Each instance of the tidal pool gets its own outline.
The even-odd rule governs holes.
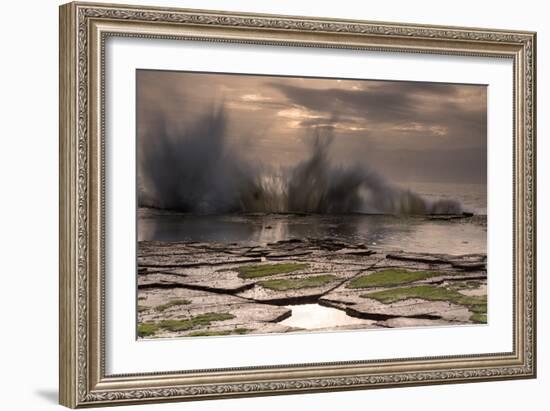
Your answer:
[[[285,307],[292,310],[292,315],[279,323],[288,326],[306,329],[317,329],[328,328],[351,325],[369,325],[375,321],[356,318],[349,316],[343,311],[338,309],[322,306],[318,304],[304,304],[302,305],[291,305]]]

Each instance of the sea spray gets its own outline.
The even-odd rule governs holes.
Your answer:
[[[155,133],[144,137],[139,144],[138,201],[140,206],[177,210],[199,214],[244,212],[341,214],[350,213],[418,214],[457,214],[462,212],[462,204],[453,200],[441,200],[431,203],[410,190],[403,190],[391,184],[379,174],[363,163],[336,165],[329,160],[330,148],[334,138],[331,128],[316,128],[312,132],[308,158],[294,166],[285,168],[269,166],[244,159],[237,149],[227,144],[227,118],[223,104],[206,113],[187,129],[179,133],[169,132],[162,116],[158,116],[150,129]]]

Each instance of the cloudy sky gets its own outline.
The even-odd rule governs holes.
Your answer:
[[[486,86],[389,81],[325,79],[137,70],[138,140],[155,138],[159,115],[163,118],[168,133],[181,133],[206,112],[223,104],[227,115],[227,144],[238,146],[245,156],[276,166],[292,165],[307,157],[308,148],[315,130],[330,131],[334,137],[331,149],[331,160],[338,164],[349,162],[360,162],[371,167],[388,179],[397,183],[431,182],[444,183],[486,183],[487,124],[486,119]]]

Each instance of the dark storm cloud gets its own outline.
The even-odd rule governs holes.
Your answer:
[[[280,83],[271,83],[270,86],[282,92],[291,102],[313,110],[333,113],[335,109],[339,111],[351,109],[356,112],[362,112],[367,111],[375,113],[380,120],[396,120],[395,116],[403,117],[409,119],[418,114],[416,104],[420,96],[451,97],[457,93],[456,87],[451,85],[429,84],[422,85],[406,83],[376,82],[376,84],[360,90],[335,88],[317,89],[302,87]]]
[[[404,124],[422,124],[428,127],[448,128],[451,133],[455,131],[463,133],[470,131],[475,131],[475,138],[480,145],[484,143],[478,134],[485,130],[485,106],[479,97],[479,93],[474,97],[480,100],[472,102],[469,98],[461,98],[461,92],[466,86],[457,86],[445,84],[386,82],[378,82],[361,90],[335,88],[317,89],[272,82],[270,86],[284,94],[289,102],[310,110],[331,115],[354,116],[357,123],[363,122],[370,124],[371,128],[381,124],[385,124],[398,130]]]
[[[288,166],[302,160],[308,147],[307,136],[315,129],[324,129],[333,132],[332,158],[339,163],[362,162],[374,165],[379,172],[397,181],[416,179],[420,181],[486,182],[486,131],[486,86],[436,83],[363,80],[348,80],[150,71],[141,69],[138,73],[138,138],[156,138],[155,119],[160,112],[169,131],[185,130],[207,111],[223,102],[227,118],[227,144],[245,148],[241,155],[260,159],[267,164]]]

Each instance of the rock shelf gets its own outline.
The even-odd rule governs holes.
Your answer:
[[[324,327],[316,331],[334,331],[354,329],[428,326],[487,323],[487,278],[485,254],[454,255],[416,253],[374,250],[361,243],[355,244],[329,238],[285,240],[260,246],[190,242],[140,242],[138,249],[138,338],[197,337],[313,331],[280,324],[292,315],[292,305],[314,303],[344,311],[347,315],[365,320],[365,325]]]

